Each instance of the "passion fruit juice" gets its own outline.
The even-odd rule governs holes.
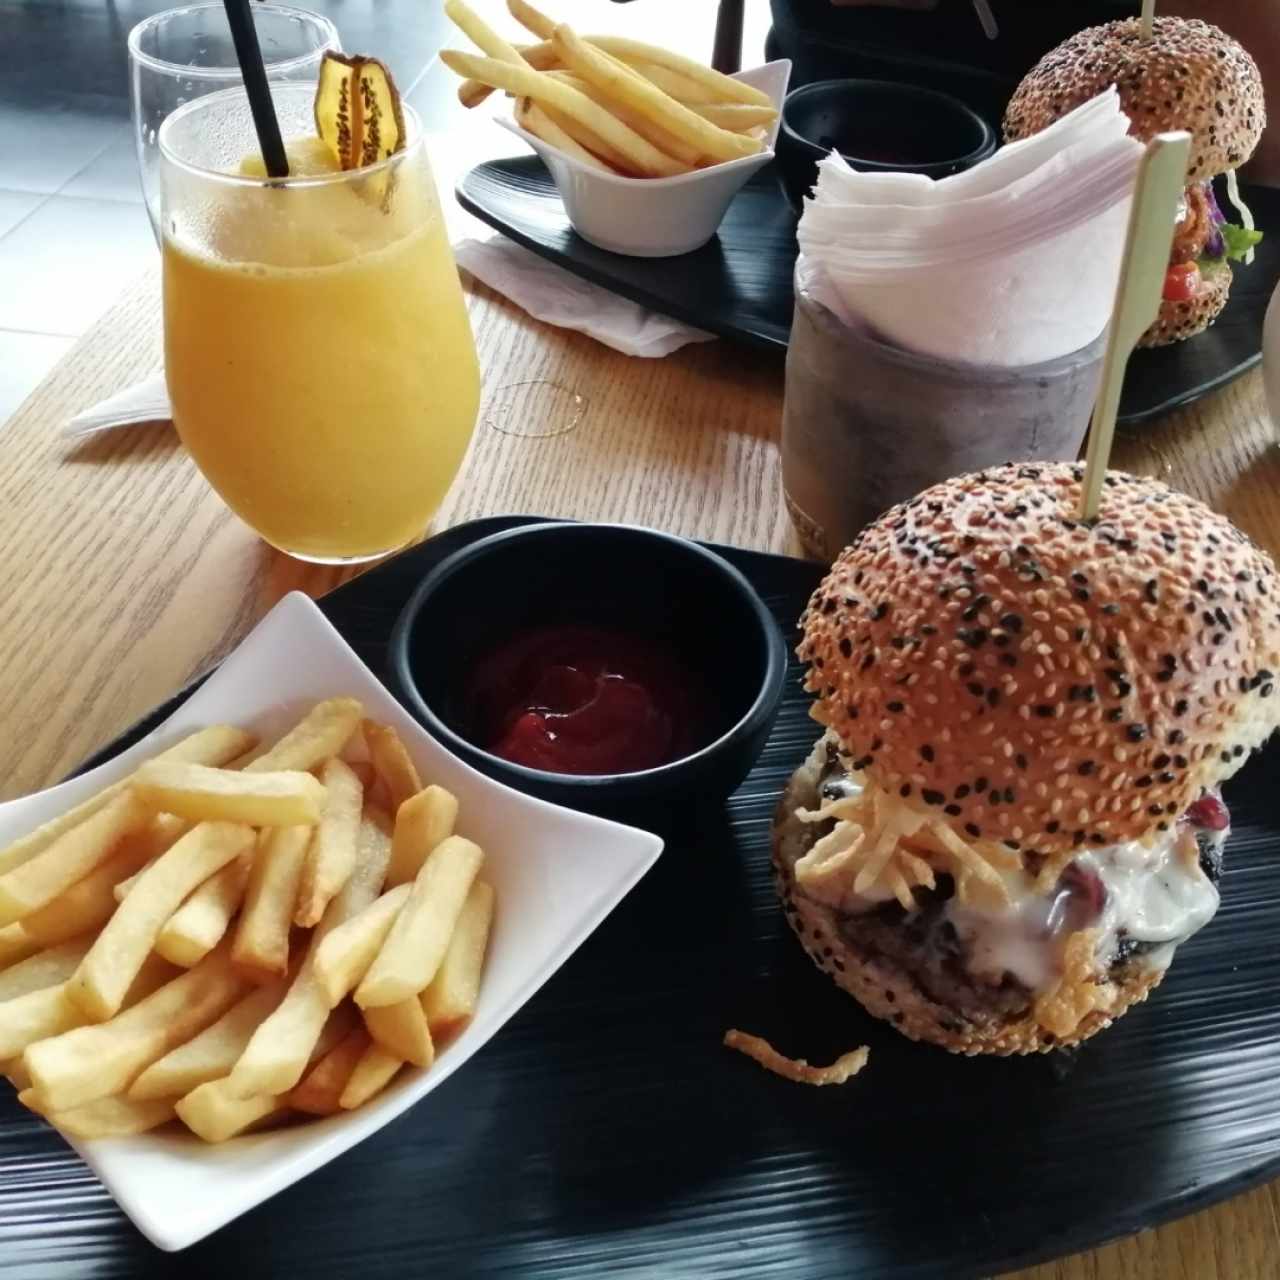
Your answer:
[[[461,465],[476,417],[479,397],[478,365],[461,289],[426,160],[360,181],[327,181],[283,187],[231,182],[165,227],[163,252],[166,369],[176,428],[198,466],[228,504],[270,543],[302,558],[332,562],[370,558],[405,545],[423,532]],[[325,169],[322,157],[290,148],[293,178]]]

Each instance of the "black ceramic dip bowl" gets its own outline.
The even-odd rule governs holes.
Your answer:
[[[644,528],[554,522],[494,534],[455,553],[436,567],[414,592],[392,632],[389,662],[394,691],[427,730],[453,752],[493,778],[540,797],[577,808],[642,820],[648,807],[657,826],[663,809],[722,800],[742,781],[763,747],[781,699],[786,661],[785,645],[776,623],[742,574],[714,553],[684,539]]]
[[[855,170],[873,172],[906,172],[941,178],[963,171],[989,157],[998,148],[995,132],[981,116],[960,100],[935,90],[889,81],[850,79],[822,81],[801,87],[786,96],[776,148],[779,174],[787,198],[798,213],[816,181],[818,161],[836,149]]]

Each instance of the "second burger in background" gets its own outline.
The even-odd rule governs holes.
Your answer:
[[[1026,76],[1008,104],[1004,120],[1005,138],[1011,142],[1033,135],[1114,83],[1131,123],[1131,135],[1145,141],[1164,131],[1185,130],[1192,134],[1191,159],[1159,315],[1138,345],[1161,346],[1193,336],[1207,328],[1225,307],[1231,284],[1231,262],[1249,262],[1261,235],[1237,190],[1236,169],[1250,159],[1266,124],[1262,80],[1254,60],[1240,44],[1217,27],[1199,20],[1157,17],[1151,39],[1143,40],[1139,19],[1118,21],[1083,30],[1044,56]],[[1228,193],[1240,216],[1241,226],[1227,221],[1217,203],[1211,180],[1225,174]]]

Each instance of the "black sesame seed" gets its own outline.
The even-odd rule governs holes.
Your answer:
[[[1013,788],[1006,788],[1004,792],[1004,802],[1008,804],[1013,804],[1015,801],[1015,793]]]
[[[1267,683],[1260,688],[1259,695],[1262,698],[1267,698],[1272,695],[1274,687],[1272,683]]]
[[[1243,755],[1245,748],[1241,745],[1237,745],[1232,748],[1232,756],[1237,758]]]
[[[1153,804],[1154,805],[1149,805],[1147,811],[1150,816],[1158,817],[1163,814],[1163,809],[1161,805]]]
[[[1080,701],[1091,702],[1095,700],[1096,696],[1096,690],[1094,686],[1090,685],[1075,685],[1070,688],[1068,696],[1069,701]]]
[[[890,607],[887,603],[882,603],[876,607],[871,616],[873,621],[877,621],[881,620],[888,615]]]
[[[1167,767],[1171,760],[1170,755],[1161,753],[1152,760],[1152,767],[1158,769],[1162,769]]]
[[[902,798],[906,798],[910,796],[912,788],[910,784],[903,784],[900,788],[900,795]]]
[[[1147,600],[1151,603],[1157,603],[1158,599],[1158,582],[1155,578],[1146,582],[1144,589],[1144,593]]]
[[[960,784],[956,789],[953,797],[957,800],[965,799],[970,793],[971,789],[968,784]]]
[[[900,701],[895,700],[887,703],[885,708],[892,713],[898,713],[903,711],[905,705]]]
[[[1052,705],[1044,704],[1038,704],[1034,710],[1036,715],[1041,718],[1052,718],[1054,714],[1054,709]]]
[[[1230,752],[1226,751],[1222,751],[1220,754],[1221,763],[1230,763],[1232,758]]]
[[[1112,616],[1119,614],[1120,610],[1120,606],[1113,603],[1110,603],[1102,606],[1101,612],[1105,615]]]
[[[879,750],[883,747],[883,739],[879,737],[875,737],[871,743],[869,751],[873,753]]]
[[[1013,667],[1017,666],[1018,659],[1014,654],[1005,652],[1000,655],[1000,660],[1002,664],[1009,667]],[[997,637],[996,642],[998,645],[1006,637]]]
[[[1147,735],[1147,731],[1146,726],[1140,723],[1131,723],[1126,728],[1126,735],[1129,741],[1135,742],[1140,742],[1144,740]]]
[[[935,758],[934,750],[931,746],[926,744],[920,748],[920,754],[925,761],[929,762],[933,762]]]
[[[975,838],[979,837],[981,834],[980,828],[974,823],[967,823],[965,826],[966,833]]]
[[[1174,669],[1165,668],[1157,672],[1155,677],[1158,682],[1169,682],[1173,677],[1175,673]]]
[[[1025,771],[1028,767],[1028,762],[1026,756],[1020,753],[1015,756],[1015,763],[1018,769]]]
[[[875,662],[875,653],[867,653],[864,657],[860,665],[860,671],[866,672]]]
[[[999,619],[999,626],[1007,631],[1017,633],[1021,631],[1023,624],[1021,616],[1015,613],[1007,613]]]
[[[840,640],[839,647],[840,651],[844,658],[849,659],[852,654],[852,643],[849,637],[844,637]]]
[[[1174,703],[1173,712],[1174,716],[1180,716],[1185,715],[1189,708],[1189,702],[1185,699],[1180,699]]]
[[[1060,822],[1056,819],[1051,819],[1046,824],[1046,832],[1049,834],[1056,834],[1060,828]]]
[[[1123,717],[1123,709],[1117,707],[1107,711],[1105,718],[1108,722],[1115,723],[1119,722]]]
[[[960,666],[958,673],[962,679],[966,679],[973,674],[976,669],[973,663],[967,662]]]
[[[974,780],[974,791],[979,795],[986,791],[989,785],[988,779],[984,776],[980,776]]]
[[[953,803],[945,806],[944,811],[947,814],[951,816],[958,816],[963,812],[959,805]]]
[[[984,688],[980,683],[974,682],[970,682],[966,687],[968,692],[975,697],[981,698],[984,693]]]
[[[1082,776],[1088,776],[1092,774],[1095,768],[1095,763],[1089,760],[1085,760],[1080,763],[1077,768],[1077,772]]]
[[[1159,774],[1158,779],[1162,784],[1173,784],[1176,780],[1176,775],[1167,771]]]
[[[972,648],[979,648],[988,639],[988,632],[983,628],[975,628],[971,629],[959,628],[956,633],[958,638],[965,644]]]
[[[1085,833],[1082,829],[1078,829],[1072,833],[1072,839],[1073,845],[1078,846],[1084,842],[1085,837]]]
[[[1150,775],[1143,775],[1135,779],[1135,785],[1139,788],[1146,788],[1152,786],[1153,780]]]
[[[1088,580],[1087,576],[1083,572],[1075,571],[1070,575],[1073,581],[1079,584],[1087,584]]]
[[[1168,736],[1167,742],[1171,745],[1178,745],[1183,742],[1185,735],[1182,730],[1174,729]],[[1177,757],[1180,759],[1183,757]]]
[[[924,789],[921,793],[922,797],[927,804],[934,805],[939,805],[943,803],[945,799],[943,793],[930,789]]]
[[[999,691],[995,688],[987,689],[986,696],[986,700],[989,706],[994,708],[998,703],[1000,699]]]
[[[1015,851],[1020,848],[1020,842],[1015,839],[1005,839],[1003,842],[1006,847]]]

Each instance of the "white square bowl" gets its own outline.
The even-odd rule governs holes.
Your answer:
[[[544,161],[555,182],[574,230],[587,241],[605,250],[629,256],[666,257],[692,252],[713,237],[733,198],[749,178],[772,159],[792,64],[784,58],[731,77],[767,93],[778,112],[760,153],[667,178],[632,178],[592,168],[525,130],[506,115],[495,115],[496,122],[528,143]]]
[[[425,780],[445,785],[459,797],[458,830],[486,849],[485,873],[496,889],[496,909],[485,974],[474,1019],[427,1070],[407,1068],[385,1092],[357,1111],[209,1146],[175,1128],[130,1138],[72,1143],[135,1225],[160,1249],[181,1250],[353,1147],[431,1092],[487,1042],[564,963],[655,862],[663,846],[657,836],[533,799],[487,778],[447,753],[393,699],[306,595],[287,595],[170,719],[141,742],[89,773],[27,798],[0,805],[0,845],[12,840],[126,773],[139,761],[201,726],[231,722],[269,738],[285,731],[311,704],[323,698],[349,694],[360,699],[371,717],[392,724],[399,731]]]

